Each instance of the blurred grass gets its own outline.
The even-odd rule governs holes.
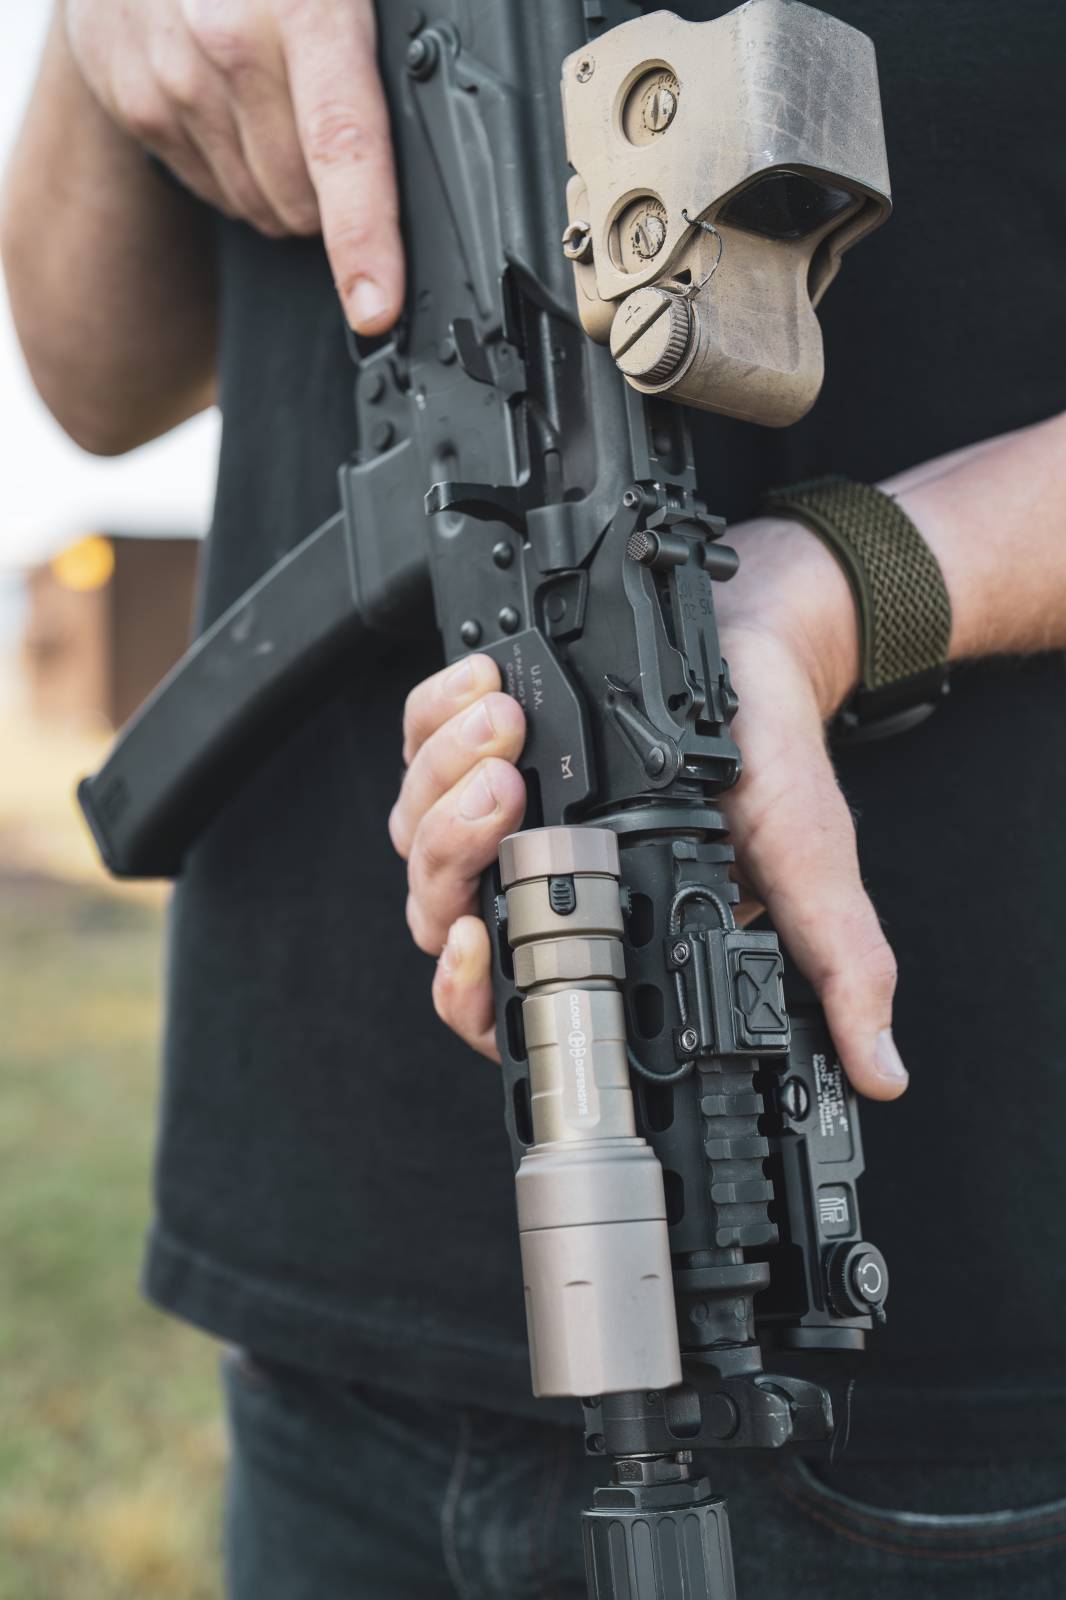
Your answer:
[[[218,1508],[225,1446],[216,1397],[216,1353],[209,1341],[150,1310],[138,1297],[136,1281],[148,1209],[150,1153],[157,1082],[161,916],[158,905],[33,872],[0,870],[0,1600],[207,1600],[218,1595]]]

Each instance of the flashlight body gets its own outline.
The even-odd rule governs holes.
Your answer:
[[[582,1396],[678,1384],[681,1374],[662,1170],[647,1142],[637,1135],[627,1055],[627,1027],[620,986],[624,973],[618,843],[610,829],[548,828],[511,836],[501,847],[501,879],[505,894],[501,917],[513,956],[515,984],[524,995],[522,1021],[528,1060],[533,1144],[522,1154],[515,1181],[534,1394]]]

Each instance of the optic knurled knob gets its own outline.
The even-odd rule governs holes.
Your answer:
[[[625,375],[651,387],[666,382],[682,364],[689,350],[693,328],[693,312],[688,300],[664,290],[650,287],[634,291],[620,305],[611,328],[611,350],[617,365]]]

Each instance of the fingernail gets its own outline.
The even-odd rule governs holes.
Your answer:
[[[448,693],[456,698],[463,698],[474,686],[474,673],[469,661],[463,661],[453,668],[445,680],[445,686]]]
[[[457,970],[462,964],[462,948],[461,939],[457,927],[453,926],[448,935],[440,960],[443,967],[450,972]]]
[[[496,809],[496,800],[484,775],[479,773],[470,781],[462,792],[459,799],[459,810],[461,815],[468,820],[479,820],[489,815]]]
[[[349,306],[352,323],[357,329],[376,321],[387,311],[389,303],[384,291],[372,279],[365,278],[358,280],[351,293]]]
[[[909,1076],[896,1047],[891,1029],[886,1027],[878,1033],[875,1044],[875,1068],[879,1076],[892,1082],[906,1082]]]
[[[495,730],[490,714],[484,701],[477,704],[465,717],[460,727],[460,736],[464,744],[472,748],[477,748],[491,742],[495,735]]]

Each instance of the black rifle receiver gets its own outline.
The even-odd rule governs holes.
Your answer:
[[[788,1014],[776,937],[735,928],[731,849],[716,799],[740,771],[730,724],[737,703],[719,650],[712,591],[737,565],[698,492],[683,400],[779,424],[801,413],[817,391],[821,359],[811,307],[848,245],[888,212],[870,42],[842,24],[789,0],[753,0],[719,23],[694,25],[617,0],[440,0],[424,15],[382,5],[379,43],[400,177],[410,288],[406,312],[389,340],[357,361],[355,454],[340,470],[341,509],[209,628],[123,732],[102,771],[79,786],[80,799],[107,865],[120,876],[175,876],[203,827],[293,725],[332,693],[343,662],[364,630],[424,632],[434,612],[449,661],[477,648],[494,656],[527,717],[525,830],[485,886],[484,907],[496,925],[495,980],[508,1131],[526,1195],[522,1252],[540,1327],[531,1330],[539,1392],[581,1396],[588,1452],[612,1462],[611,1480],[584,1519],[590,1596],[598,1600],[733,1600],[726,1506],[693,1467],[694,1452],[826,1441],[835,1426],[826,1384],[763,1366],[776,1352],[857,1351],[883,1310],[888,1276],[880,1254],[861,1240],[856,1191],[863,1164],[858,1115],[820,1012],[806,1000]],[[552,1252],[606,1222],[646,1183],[646,1208],[625,1218],[666,1260],[670,1324],[644,1372],[605,1346],[626,1344],[627,1318],[606,1328],[590,1367],[571,1360]],[[594,1179],[557,1213],[531,1181],[560,1151]],[[716,141],[701,123],[731,96],[755,127]],[[633,1179],[611,1188],[595,1160],[606,1144],[634,1155]],[[796,370],[763,335],[774,313],[798,329]],[[621,1138],[596,1139],[597,1105],[621,1106]],[[579,1388],[579,1374],[638,1370],[640,1380]],[[624,1255],[609,1286],[589,1283],[592,1294],[627,1293]],[[566,196],[561,71],[573,178]],[[701,63],[717,75],[714,95],[699,95]],[[751,314],[755,278],[772,300]],[[573,1019],[554,1035],[553,1006]]]

